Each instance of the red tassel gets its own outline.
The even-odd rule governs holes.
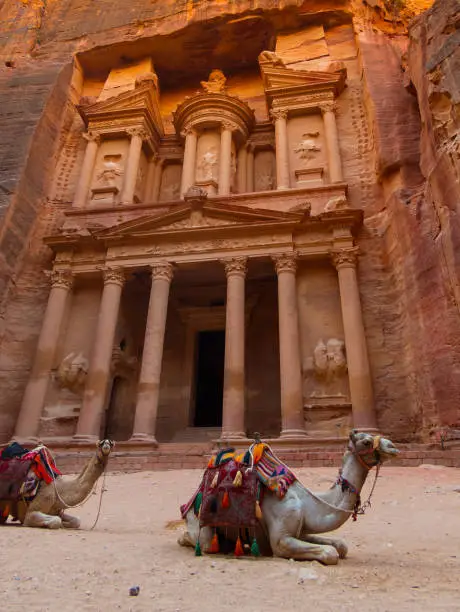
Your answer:
[[[244,552],[242,544],[239,535],[238,538],[236,542],[235,550],[234,551],[234,555],[237,557],[243,556],[244,554]]]
[[[218,553],[219,551],[219,543],[217,533],[215,533],[211,541],[211,543],[209,551],[211,553]]]
[[[225,491],[222,501],[222,507],[225,508],[229,508],[230,506],[230,500],[229,495],[227,491]]]

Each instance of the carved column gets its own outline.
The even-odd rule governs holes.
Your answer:
[[[247,149],[247,169],[246,186],[246,190],[249,194],[254,191],[254,148],[252,144],[248,142]]]
[[[100,143],[100,135],[93,132],[89,132],[83,135],[87,142],[84,158],[79,177],[73,203],[73,207],[78,208],[86,207],[89,189],[97,155],[98,148]]]
[[[163,349],[167,315],[170,285],[173,277],[173,265],[167,262],[163,262],[152,265],[152,281],[142,360],[141,372],[139,382],[132,441],[157,443],[155,437],[163,354]]]
[[[240,147],[238,152],[237,169],[237,179],[238,193],[245,193],[247,190],[247,149],[245,145]]]
[[[92,441],[100,435],[100,427],[105,404],[109,380],[112,354],[120,303],[125,278],[122,269],[104,269],[104,282],[92,355],[76,432],[74,439],[81,441]]]
[[[155,164],[152,193],[151,191],[152,202],[157,202],[159,201],[162,176],[164,160],[160,158],[157,158]]]
[[[197,141],[197,131],[193,128],[187,128],[182,134],[185,138],[184,154],[183,163],[180,192],[181,198],[183,198],[188,189],[194,185],[195,181],[196,163]]]
[[[152,198],[153,192],[154,182],[157,160],[157,156],[155,155],[149,160],[148,165],[147,174],[144,188],[143,197],[143,203],[149,203],[153,202],[153,196]]]
[[[294,254],[284,254],[273,257],[278,278],[278,301],[280,360],[281,404],[282,429],[281,438],[295,438],[306,435],[304,425],[301,363],[296,284],[296,258]]]
[[[224,122],[221,129],[221,138],[220,151],[219,166],[218,189],[218,194],[224,196],[230,194],[231,172],[231,157],[232,137],[233,125]]]
[[[279,190],[290,189],[289,155],[287,129],[287,111],[281,110],[272,110],[270,113],[275,123],[276,162],[277,178],[277,189]]]
[[[147,136],[145,131],[141,128],[132,128],[127,130],[127,132],[131,137],[127,160],[125,168],[125,173],[121,196],[121,203],[128,204],[132,204],[133,202],[142,148],[143,141]]]
[[[328,155],[329,174],[331,183],[340,182],[343,180],[341,160],[335,113],[335,106],[333,102],[322,104],[321,109],[323,117]]]
[[[227,283],[226,319],[225,340],[225,354],[224,377],[222,439],[231,438],[245,437],[245,299],[246,258],[237,257],[224,261]]]
[[[353,414],[353,426],[361,430],[375,430],[377,426],[366,340],[362,314],[356,268],[357,264],[357,248],[338,250],[332,254],[332,259],[338,273],[339,284],[347,359],[350,390]]]
[[[61,328],[69,296],[72,286],[72,273],[68,270],[54,270],[51,276],[51,288],[39,338],[32,370],[25,391],[15,429],[14,438],[21,440],[33,439],[38,435],[39,423],[45,400],[49,379],[55,356]]]

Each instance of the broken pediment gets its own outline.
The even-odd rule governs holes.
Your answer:
[[[298,223],[304,215],[297,213],[290,213],[268,210],[254,209],[238,206],[219,206],[207,203],[202,205],[191,204],[187,203],[172,207],[168,212],[157,215],[150,215],[96,232],[92,235],[98,240],[106,241],[141,238],[165,235],[178,232],[201,231],[247,226],[286,223]]]
[[[130,126],[134,122],[138,123],[139,119],[143,119],[144,125],[157,139],[163,136],[164,131],[159,106],[159,97],[157,79],[153,78],[137,79],[135,88],[106,99],[100,100],[88,105],[81,105],[77,107],[80,114],[89,130],[102,133],[119,132],[122,125]]]

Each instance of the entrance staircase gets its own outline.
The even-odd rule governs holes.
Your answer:
[[[221,434],[221,428],[217,427],[188,427],[181,431],[177,432],[171,440],[171,443],[189,443],[191,444],[208,442],[212,445],[213,441],[219,438]]]

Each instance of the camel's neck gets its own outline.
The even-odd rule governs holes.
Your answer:
[[[369,472],[359,461],[353,453],[347,451],[344,456],[341,474],[342,482],[336,483],[327,492],[316,494],[322,499],[338,509],[349,511],[353,510],[363,486]],[[344,513],[337,512],[342,524],[348,518]]]
[[[77,477],[71,480],[59,479],[59,492],[64,502],[69,506],[74,506],[83,502],[90,494],[96,482],[103,472],[106,464],[106,458],[100,460],[95,454]]]

